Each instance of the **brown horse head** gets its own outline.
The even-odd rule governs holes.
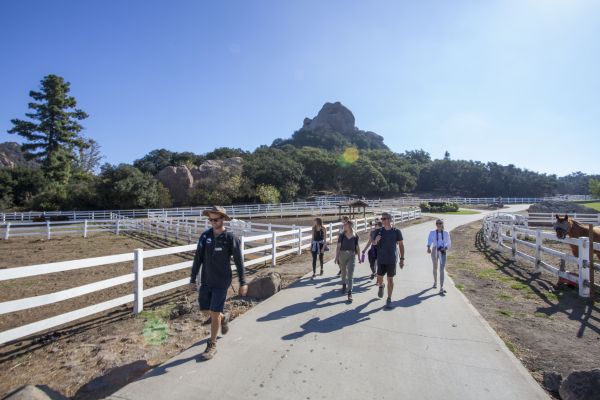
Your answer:
[[[569,232],[571,228],[571,222],[569,219],[567,214],[566,213],[564,217],[561,218],[557,213],[556,217],[556,220],[553,226],[553,227],[556,232],[557,238],[562,239],[566,237]]]

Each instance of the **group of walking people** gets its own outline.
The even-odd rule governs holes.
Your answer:
[[[228,332],[230,315],[223,311],[228,290],[232,282],[231,257],[236,267],[239,283],[239,295],[246,296],[247,289],[241,244],[240,239],[225,228],[224,221],[231,220],[223,207],[216,206],[203,212],[211,224],[211,228],[202,233],[199,239],[191,271],[190,288],[198,292],[198,300],[201,312],[209,317],[212,332],[202,355],[203,360],[211,360],[217,351],[216,342],[219,330],[223,336]],[[405,251],[402,232],[393,225],[392,215],[383,212],[380,219],[370,222],[371,229],[367,242],[361,252],[359,235],[355,231],[354,223],[347,217],[342,218],[335,254],[335,263],[339,265],[338,275],[341,279],[342,291],[347,297],[349,304],[353,301],[352,295],[356,263],[363,263],[366,255],[370,268],[370,279],[377,277],[377,295],[382,299],[387,285],[386,308],[392,308],[393,279],[397,272],[397,265],[403,270],[405,263]],[[427,252],[431,254],[434,280],[433,288],[437,288],[439,271],[440,296],[445,294],[444,281],[446,258],[451,245],[450,235],[444,228],[442,220],[436,220],[436,229],[430,232],[427,241]],[[324,252],[328,250],[327,230],[324,226],[321,218],[315,218],[312,233],[311,247],[313,279],[317,277],[317,260],[320,266],[319,275],[324,273]],[[200,285],[197,284],[197,277],[200,272]]]

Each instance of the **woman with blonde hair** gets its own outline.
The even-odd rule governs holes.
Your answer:
[[[316,276],[316,262],[318,256],[320,263],[320,275],[323,276],[323,270],[324,260],[323,260],[326,243],[326,230],[324,226],[321,218],[315,218],[314,223],[312,230],[312,240],[311,244],[312,262],[313,275],[312,276],[313,280]]]
[[[357,234],[355,234],[352,221],[347,221],[344,226],[344,232],[339,235],[336,253],[335,263],[339,264],[341,272],[342,286],[342,291],[348,295],[348,302],[352,302],[352,296],[353,278],[356,258],[359,254],[360,250],[359,245],[359,238]]]

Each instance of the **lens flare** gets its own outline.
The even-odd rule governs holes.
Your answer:
[[[347,167],[353,164],[358,160],[359,156],[359,152],[357,148],[355,147],[349,147],[344,150],[344,151],[342,155],[340,156],[339,161],[340,166],[345,167]]]

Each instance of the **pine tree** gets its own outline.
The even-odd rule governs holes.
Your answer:
[[[69,95],[71,85],[58,75],[48,75],[42,79],[40,91],[30,91],[29,95],[36,102],[30,102],[28,108],[33,111],[25,114],[31,121],[16,119],[11,120],[13,127],[8,133],[21,135],[28,141],[21,146],[28,159],[35,159],[41,162],[43,171],[48,179],[57,183],[66,183],[69,179],[71,169],[76,156],[76,150],[86,148],[91,145],[79,135],[83,128],[77,121],[85,119],[89,116],[83,111],[76,108],[76,99]]]

